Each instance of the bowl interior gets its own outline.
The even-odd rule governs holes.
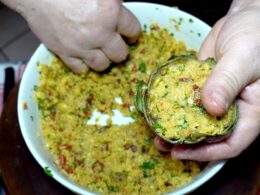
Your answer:
[[[52,157],[48,151],[39,126],[40,118],[40,112],[38,109],[37,103],[34,98],[34,89],[39,83],[39,73],[37,64],[41,63],[48,64],[54,56],[42,43],[35,52],[29,62],[21,82],[18,97],[18,116],[22,134],[30,151],[34,157],[42,167],[49,167],[55,179],[63,185],[75,192],[79,194],[92,194],[91,192],[86,190],[67,178],[66,176],[62,174],[53,162]],[[146,3],[125,3],[124,5],[131,10],[134,15],[138,18],[143,27],[148,26],[153,22],[157,22],[159,26],[169,29],[175,35],[178,40],[183,40],[186,44],[188,48],[198,51],[201,44],[211,28],[206,24],[195,17],[176,8],[173,8],[156,4]],[[171,193],[172,194],[182,194],[190,192],[200,186],[214,175],[221,169],[226,162],[222,161],[220,162],[213,162],[209,163],[202,173],[189,184]],[[23,109],[23,104],[27,104],[28,109]]]

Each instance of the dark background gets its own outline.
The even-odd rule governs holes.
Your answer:
[[[212,0],[214,1],[206,0],[161,0],[163,1],[157,0],[142,0],[142,2],[150,2],[167,5],[172,6],[176,6],[180,9],[189,13],[201,19],[207,23],[212,26],[215,22],[226,14],[230,6],[232,1],[230,0]],[[127,0],[124,2],[138,2],[135,0]]]

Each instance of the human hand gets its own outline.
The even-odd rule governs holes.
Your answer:
[[[177,145],[173,147],[162,140],[158,137],[155,138],[154,143],[161,151],[171,151],[172,157],[176,159],[187,159],[201,161],[217,160],[231,158],[237,156],[253,142],[259,134],[260,130],[260,25],[259,21],[260,15],[260,1],[245,0],[236,0],[233,4],[228,14],[217,22],[202,45],[199,55],[200,60],[209,57],[214,57],[219,61],[203,87],[202,96],[203,105],[210,114],[220,116],[224,114],[236,97],[239,108],[239,119],[236,127],[232,135],[224,141],[216,143],[190,146],[186,145]]]
[[[128,48],[125,42],[132,43],[136,41],[140,32],[140,25],[135,16],[130,13],[122,4],[120,0],[76,0],[72,1],[68,0],[37,1],[25,0],[18,10],[26,19],[32,30],[47,47],[55,53],[76,73],[85,73],[90,68],[97,71],[102,71],[106,69],[111,62],[120,62],[126,59],[128,52]]]

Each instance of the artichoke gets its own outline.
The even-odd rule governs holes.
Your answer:
[[[220,141],[224,139],[230,135],[236,125],[239,115],[236,101],[233,102],[226,114],[220,117],[210,115],[204,108],[201,101],[201,89],[216,63],[216,62],[212,57],[204,61],[200,61],[195,57],[190,55],[177,57],[169,61],[165,64],[161,66],[152,73],[147,84],[142,81],[138,81],[135,100],[136,108],[142,115],[152,130],[164,140],[173,144],[195,144],[201,142],[205,142],[210,143]]]

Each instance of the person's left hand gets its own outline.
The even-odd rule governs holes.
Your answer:
[[[260,15],[260,6],[255,4],[258,1],[251,1],[247,3],[243,1],[234,1],[230,11],[227,15],[216,23],[201,48],[199,55],[200,59],[205,59],[208,57],[214,57],[219,61],[203,87],[202,96],[203,105],[210,114],[220,116],[224,114],[237,96],[239,110],[239,121],[232,135],[225,140],[217,143],[194,145],[177,145],[173,146],[165,142],[157,136],[153,141],[160,151],[171,151],[173,159],[185,159],[201,161],[218,160],[230,158],[237,156],[253,142],[259,134],[260,130],[260,25],[259,21]]]

